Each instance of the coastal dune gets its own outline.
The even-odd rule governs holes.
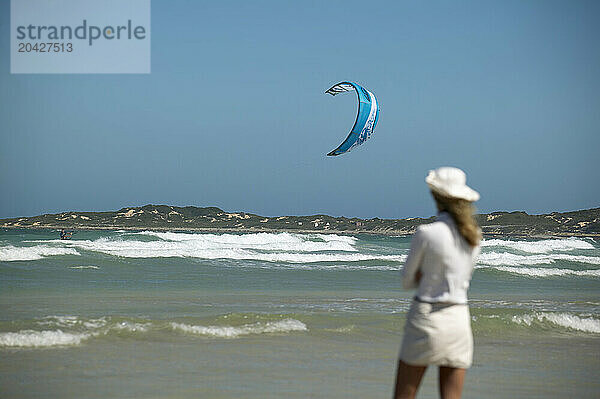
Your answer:
[[[364,219],[323,215],[267,217],[245,212],[227,212],[215,207],[179,207],[164,205],[146,205],[141,207],[127,207],[117,211],[99,212],[67,212],[27,217],[0,219],[0,227],[9,228],[54,228],[77,229],[149,229],[161,231],[189,231],[278,232],[284,231],[297,232],[350,233],[369,233],[387,235],[401,235],[412,234],[420,224],[432,222],[433,218],[382,219],[378,218]],[[540,215],[530,215],[524,212],[495,212],[476,216],[484,234],[491,235],[544,236],[600,236],[600,208],[561,213],[557,212]]]

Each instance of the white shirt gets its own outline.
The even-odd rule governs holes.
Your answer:
[[[467,293],[476,258],[481,250],[479,246],[471,247],[459,233],[451,216],[445,212],[441,212],[434,223],[419,226],[412,239],[410,251],[402,272],[402,284],[405,289],[417,288],[417,299],[426,302],[442,302],[462,304],[467,303]],[[418,285],[415,279],[418,270],[423,274]]]

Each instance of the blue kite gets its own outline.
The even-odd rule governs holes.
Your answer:
[[[358,145],[360,145],[370,138],[377,123],[379,115],[379,109],[377,101],[374,94],[354,82],[345,81],[336,84],[325,92],[334,96],[338,94],[353,91],[357,93],[359,102],[358,113],[354,124],[349,134],[343,143],[339,145],[336,149],[327,154],[329,156],[336,156],[348,152]]]

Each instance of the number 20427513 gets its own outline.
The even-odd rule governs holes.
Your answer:
[[[67,52],[69,53],[73,51],[73,47],[72,43],[45,42],[35,43],[22,43],[24,42],[18,44],[18,52],[24,52],[31,53],[29,52],[52,53],[62,53]]]

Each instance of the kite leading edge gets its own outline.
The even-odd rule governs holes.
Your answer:
[[[336,84],[325,92],[334,96],[338,94],[353,91],[357,93],[359,102],[358,113],[354,124],[349,134],[343,143],[339,145],[336,149],[327,154],[329,156],[336,156],[350,151],[355,147],[363,143],[370,138],[377,123],[379,114],[379,109],[376,98],[371,92],[354,82],[345,81]]]

